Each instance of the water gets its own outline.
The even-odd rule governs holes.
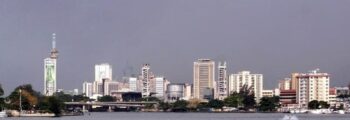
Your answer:
[[[108,113],[107,111],[102,113],[91,113],[91,115],[79,116],[74,116],[55,118],[27,118],[29,117],[23,118],[5,118],[11,120],[45,120],[49,119],[64,120],[280,120],[287,114],[277,113],[159,113],[125,112],[114,112]],[[306,114],[295,114],[299,120],[350,120],[350,114],[343,114],[345,115],[337,114],[318,115]]]

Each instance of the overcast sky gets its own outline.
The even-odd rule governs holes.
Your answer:
[[[228,73],[235,73],[242,70],[249,70],[255,73],[264,74],[264,88],[269,89],[277,87],[277,81],[289,76],[291,72],[305,72],[312,69],[320,68],[322,72],[327,72],[331,74],[331,86],[345,86],[350,80],[350,6],[350,0],[232,0],[93,0],[17,0],[0,0],[0,82],[8,93],[19,85],[29,83],[37,90],[42,92],[44,81],[43,59],[49,56],[51,45],[51,33],[57,33],[57,47],[60,52],[58,62],[58,88],[69,89],[82,88],[82,81],[94,81],[94,64],[103,63],[110,63],[113,67],[113,77],[118,80],[125,74],[139,73],[142,64],[149,63],[153,72],[157,75],[164,76],[174,83],[183,82],[192,83],[193,75],[193,62],[199,58],[208,58],[218,61],[228,61]]]

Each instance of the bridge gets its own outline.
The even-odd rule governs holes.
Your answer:
[[[93,106],[108,106],[108,111],[112,111],[112,107],[116,107],[123,108],[131,107],[142,108],[146,106],[144,105],[154,105],[158,104],[158,102],[150,101],[144,101],[140,102],[64,102],[66,106],[79,106],[84,110],[82,111],[86,111],[86,108],[91,108]]]

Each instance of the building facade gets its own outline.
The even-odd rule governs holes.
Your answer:
[[[308,73],[302,73],[297,75],[299,76],[296,76],[297,80],[297,102],[301,108],[306,108],[308,107],[308,103],[313,100],[322,101],[329,103],[329,88],[330,78],[328,73],[320,73],[318,69],[314,70],[313,70]]]
[[[200,59],[195,62],[194,61],[194,66],[193,71],[194,69],[193,87],[193,97],[198,99],[205,100],[205,92],[206,94],[208,90],[214,91],[214,87],[215,71],[215,62],[209,59]]]
[[[228,95],[227,82],[228,81],[227,70],[226,62],[223,63],[219,62],[218,67],[218,78],[216,82],[216,88],[217,86],[216,91],[217,97],[220,101],[221,100],[225,99]]]
[[[93,94],[93,88],[91,87],[93,87],[92,83],[88,82],[84,82],[83,85],[83,94],[87,97],[91,97]]]
[[[52,96],[57,90],[57,65],[58,51],[56,48],[56,35],[57,34],[53,33],[52,38],[52,49],[49,58],[45,58],[44,61],[44,95],[48,96]]]
[[[141,77],[142,81],[142,89],[141,94],[142,92],[142,97],[148,97],[150,94],[150,65],[148,64],[144,64],[141,70],[142,71],[141,75],[142,73],[142,79]]]
[[[104,87],[102,82],[107,79],[108,80],[112,80],[112,66],[110,64],[106,63],[101,63],[103,64],[96,64],[95,67],[95,81],[93,83],[93,94],[97,94],[102,95],[104,94]]]
[[[241,88],[246,85],[249,89],[253,91],[255,96],[255,100],[256,100],[258,104],[261,97],[262,97],[263,83],[263,75],[261,74],[251,74],[250,71],[242,71],[236,74],[231,74],[229,78],[229,92],[231,93],[235,92],[239,93]]]

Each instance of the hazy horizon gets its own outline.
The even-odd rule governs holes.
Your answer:
[[[67,0],[55,1],[37,0],[23,1],[15,0],[7,1],[0,1],[0,81],[7,94],[20,85],[30,83],[38,91],[43,92],[44,76],[44,58],[48,57],[51,47],[51,34],[56,32],[57,48],[59,52],[57,78],[57,88],[70,89],[79,88],[80,93],[83,81],[94,81],[94,64],[107,63],[113,65],[113,77],[120,80],[123,75],[139,74],[142,64],[147,63],[151,64],[151,71],[157,75],[164,76],[174,83],[184,82],[192,83],[193,75],[193,62],[200,58],[209,58],[216,62],[227,61],[229,74],[245,70],[264,75],[264,89],[271,89],[277,87],[278,81],[290,76],[291,72],[306,72],[313,69],[320,68],[322,72],[331,73],[331,86],[346,86],[350,81],[350,53],[350,39],[350,1],[338,0],[292,0],[288,1],[270,0],[234,0],[222,0],[218,1],[208,0],[162,0],[132,1],[126,0],[76,1]]]

